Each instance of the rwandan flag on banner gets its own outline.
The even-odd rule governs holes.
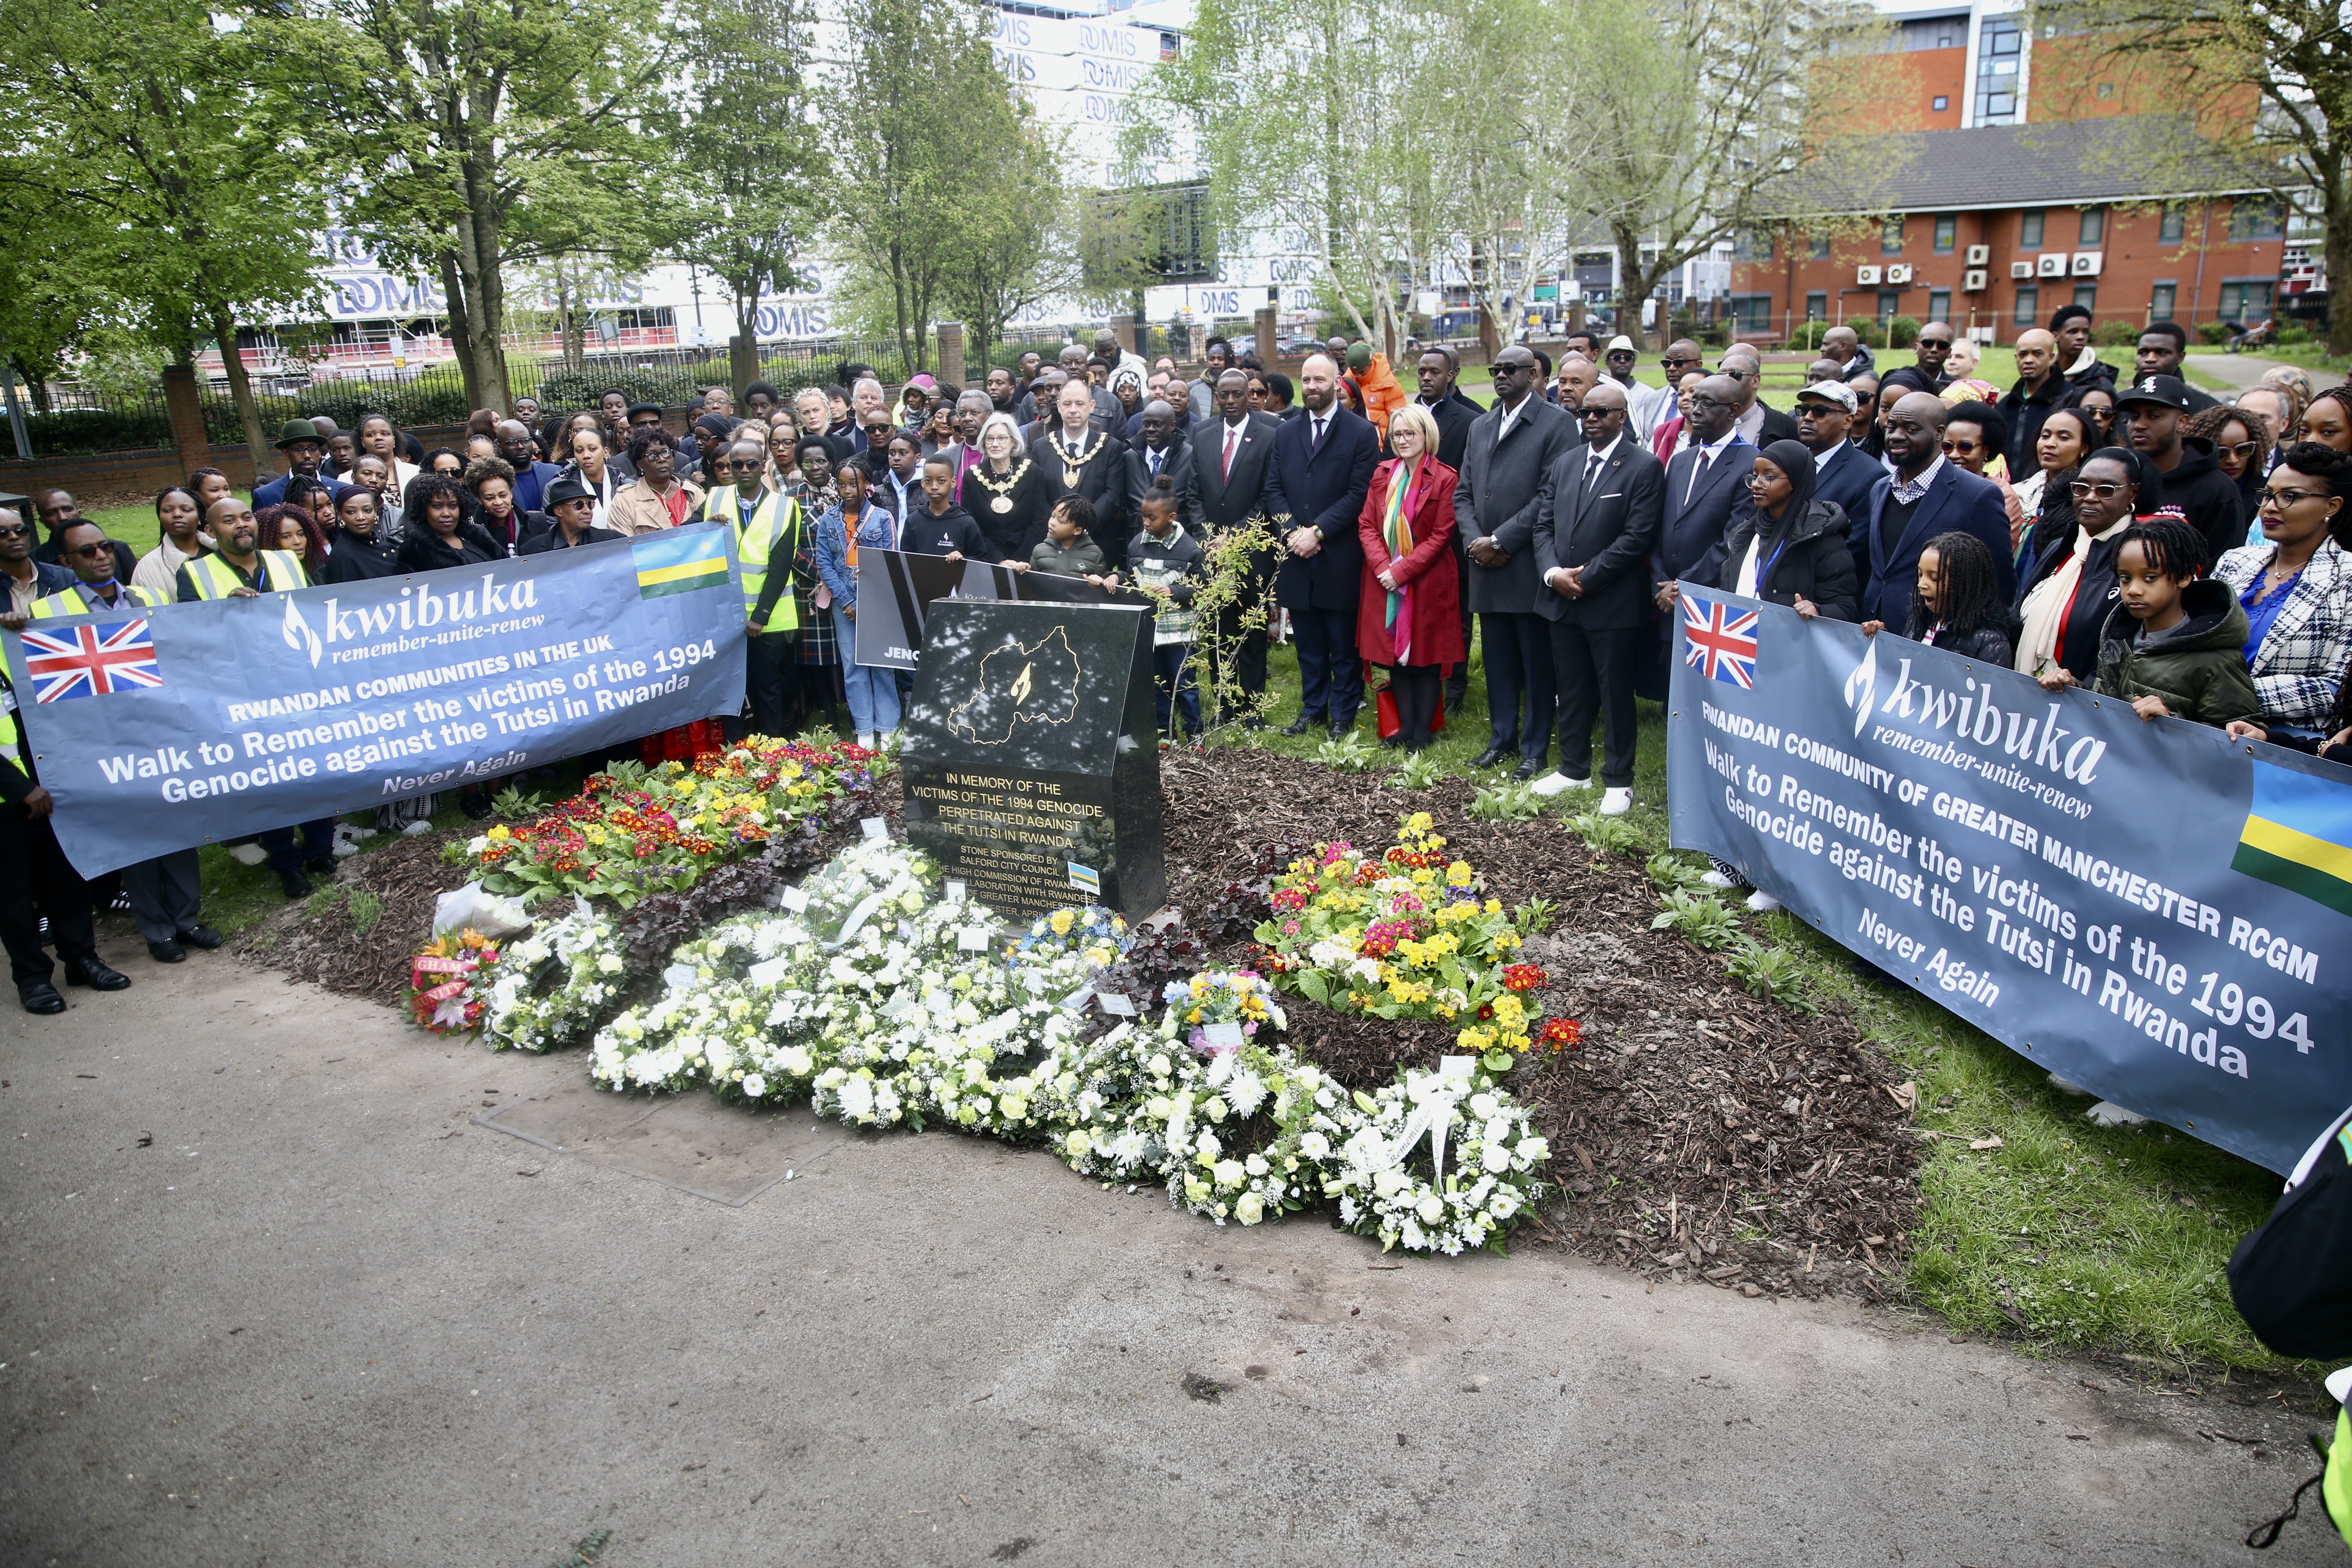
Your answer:
[[[709,528],[688,531],[665,531],[632,540],[632,552],[641,599],[650,599],[725,584],[729,577],[725,529]]]
[[[2257,761],[2253,767],[2253,801],[2231,863],[2233,869],[2299,894],[2345,914],[2352,916],[2352,788]]]

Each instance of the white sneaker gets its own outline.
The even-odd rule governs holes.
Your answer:
[[[876,750],[876,738],[872,732],[859,731],[856,736],[856,744],[862,749]]]
[[[1531,782],[1529,788],[1538,797],[1549,798],[1573,788],[1589,787],[1589,780],[1571,779],[1555,771]]]
[[[228,850],[229,855],[239,863],[249,867],[261,865],[267,861],[267,853],[257,844],[243,844],[231,847]]]
[[[1624,815],[1630,812],[1633,804],[1633,793],[1630,787],[1610,787],[1605,789],[1598,810],[1600,815],[1606,816]]]
[[[1745,907],[1751,911],[1759,913],[1771,911],[1782,907],[1780,900],[1760,889],[1752,892],[1745,901]]]
[[[1712,868],[1699,878],[1701,884],[1717,889],[1729,889],[1741,885],[1734,878]]]

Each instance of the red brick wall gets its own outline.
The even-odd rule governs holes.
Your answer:
[[[2162,240],[2158,208],[2109,208],[2099,245],[2079,243],[2080,209],[2043,208],[2043,242],[2032,250],[2021,246],[2022,209],[1994,209],[1958,214],[1950,254],[1936,253],[1932,215],[1909,216],[1904,222],[1902,255],[1884,256],[1875,223],[1836,231],[1828,258],[1813,259],[1804,235],[1780,235],[1773,259],[1740,262],[1734,267],[1733,295],[1769,295],[1770,337],[1781,337],[1788,311],[1802,321],[1809,290],[1827,293],[1827,321],[1874,317],[1878,289],[1855,284],[1856,267],[1906,263],[1914,268],[1913,282],[1903,288],[1897,313],[1925,321],[1930,314],[1931,289],[1949,289],[1954,326],[1993,327],[1995,342],[2010,343],[2023,327],[2014,320],[2020,287],[2038,288],[2033,324],[2045,323],[2053,310],[2072,300],[2076,283],[2095,284],[2095,321],[2126,321],[2136,325],[2149,319],[2152,290],[2160,279],[2174,284],[2173,319],[2189,325],[2216,318],[2225,280],[2276,278],[2281,264],[2281,240],[2232,241],[2227,237],[2231,204],[2225,198],[2209,204],[2189,203],[2180,240]],[[2011,279],[2011,264],[2048,252],[2102,251],[2100,276]],[[1987,289],[1978,294],[1961,289],[1969,247],[1990,246]]]

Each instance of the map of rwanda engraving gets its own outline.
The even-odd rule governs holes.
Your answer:
[[[970,696],[949,710],[948,729],[979,744],[1001,744],[1010,740],[1018,723],[1045,725],[1066,723],[1074,716],[1081,669],[1061,626],[1032,646],[1011,641],[991,651],[981,659]]]

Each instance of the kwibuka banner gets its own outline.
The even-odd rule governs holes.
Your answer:
[[[492,778],[708,717],[740,712],[744,691],[744,613],[730,529],[706,525],[476,566],[263,595],[40,623],[5,639],[5,658],[27,744],[56,804],[55,828],[68,857],[89,875],[175,849]]]
[[[1720,856],[1814,926],[2042,1065],[2113,1101],[2284,1173],[2352,1098],[2344,1030],[2352,985],[2352,791],[2327,764],[2177,719],[2143,722],[2127,702],[2075,689],[2053,695],[2014,671],[1730,595],[1685,592],[1672,690],[1668,763],[1672,843]]]

